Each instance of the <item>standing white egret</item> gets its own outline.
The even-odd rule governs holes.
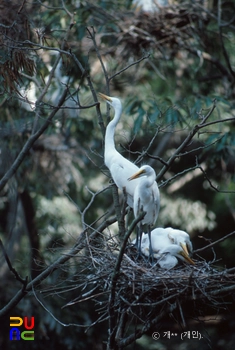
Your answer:
[[[189,255],[185,250],[182,242],[173,244],[168,234],[167,230],[162,228],[152,230],[151,239],[153,254],[154,258],[158,259],[158,263],[160,267],[169,269],[177,265],[178,261],[177,258],[183,261],[191,264],[195,264],[193,260],[189,256]],[[149,245],[149,235],[145,234],[142,240],[141,245],[141,250],[144,255],[148,257],[150,256]]]
[[[138,253],[141,254],[141,241],[143,229],[143,225],[147,225],[148,229],[149,241],[149,249],[150,253],[149,256],[152,260],[153,256],[151,241],[151,228],[156,221],[159,213],[160,205],[160,195],[157,183],[156,182],[156,174],[153,168],[148,165],[144,165],[133,175],[127,180],[131,181],[139,178],[140,181],[137,183],[134,194],[134,204],[133,208],[135,217],[138,217],[141,211],[147,212],[144,217],[138,226],[139,230],[137,237],[137,241]]]
[[[139,167],[130,161],[125,158],[116,150],[114,140],[115,129],[120,119],[122,111],[122,106],[121,102],[118,98],[109,96],[99,93],[99,96],[103,99],[114,108],[115,114],[113,120],[111,120],[107,126],[105,135],[104,156],[104,160],[105,164],[109,169],[112,177],[114,181],[118,188],[122,190],[125,189],[127,196],[127,202],[130,207],[133,207],[133,200],[134,192],[138,182],[129,182],[128,179],[131,175],[139,170]]]

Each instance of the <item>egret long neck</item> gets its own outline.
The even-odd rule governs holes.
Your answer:
[[[150,187],[155,183],[153,182],[157,179],[156,178],[155,174],[152,174],[146,178],[144,184],[146,185],[144,186],[148,188]]]
[[[113,149],[115,149],[115,141],[114,143],[115,130],[117,123],[113,123],[116,121],[114,120],[112,120],[107,126],[105,136],[105,151],[108,152],[110,148]]]
[[[117,124],[120,119],[121,114],[122,110],[120,109],[119,111],[115,112],[115,115],[113,120],[109,122],[109,123],[107,126],[105,136],[105,155],[104,153],[105,158],[105,162],[106,166],[108,161],[109,161],[109,157],[113,156],[112,151],[116,151],[114,139],[115,133],[115,129]]]

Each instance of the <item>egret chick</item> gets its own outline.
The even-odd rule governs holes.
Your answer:
[[[182,247],[189,256],[190,252],[191,254],[193,249],[189,234],[186,232],[181,230],[175,229],[174,229],[171,227],[164,228],[158,227],[160,228],[156,228],[151,232],[151,236],[157,236],[166,237],[167,240],[168,238],[169,244],[181,244]]]
[[[152,231],[151,240],[152,243],[153,257],[158,260],[157,264],[158,263],[160,267],[169,269],[177,265],[178,261],[177,259],[191,264],[195,264],[193,260],[189,256],[187,252],[183,248],[182,243],[178,244],[172,244],[170,239],[165,231],[161,230],[156,235],[156,229]],[[142,241],[141,246],[141,251],[145,256],[149,257],[150,253],[149,248],[149,235],[145,234]]]
[[[174,244],[181,244],[182,247],[188,255],[193,252],[193,247],[191,242],[189,234],[187,232],[177,229],[173,229],[172,227],[168,227],[164,229],[167,232],[170,239]]]

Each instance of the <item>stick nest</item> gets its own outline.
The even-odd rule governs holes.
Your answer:
[[[79,273],[77,277],[81,283],[80,285],[85,289],[85,293],[79,296],[75,302],[81,302],[90,299],[97,301],[99,305],[103,305],[100,309],[103,313],[103,319],[107,314],[107,308],[110,307],[110,300],[112,299],[112,309],[120,312],[120,308],[126,312],[131,313],[140,319],[144,315],[154,312],[159,312],[163,309],[174,306],[173,309],[182,304],[188,301],[194,301],[194,306],[198,300],[216,309],[224,303],[224,298],[230,294],[231,298],[231,291],[235,289],[235,276],[234,272],[235,268],[231,269],[215,268],[212,263],[201,259],[199,260],[194,259],[195,265],[184,264],[180,262],[177,266],[169,270],[165,270],[159,267],[155,264],[152,266],[143,259],[145,258],[136,259],[137,253],[133,245],[127,245],[121,261],[120,270],[117,269],[117,263],[120,252],[120,247],[116,243],[108,241],[105,248],[106,249],[89,245],[89,253],[84,255],[81,262],[84,267],[84,274]]]

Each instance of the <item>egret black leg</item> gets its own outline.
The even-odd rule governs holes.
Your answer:
[[[141,257],[142,253],[141,249],[142,235],[143,231],[142,230],[142,225],[141,225],[138,227],[139,231],[139,254]]]
[[[151,238],[151,228],[152,227],[148,226],[148,230],[149,246],[149,259],[148,259],[151,265],[152,263],[153,265],[153,252]]]
[[[139,230],[137,225],[136,234],[136,243],[135,243],[137,251],[139,250]]]
[[[138,259],[142,254],[141,248],[142,234],[142,229],[141,225],[139,226],[137,226],[137,246],[138,256],[137,255]]]

